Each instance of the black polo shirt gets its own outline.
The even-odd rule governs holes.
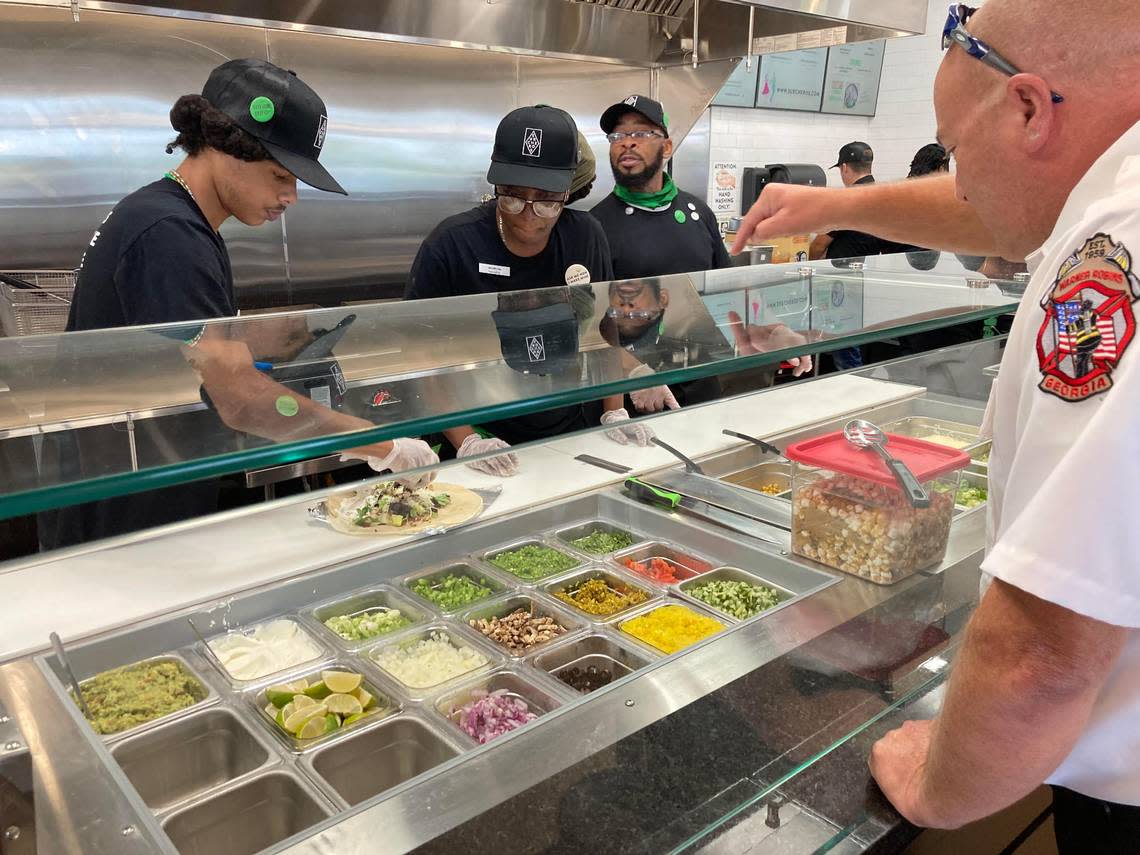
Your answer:
[[[704,201],[689,193],[680,190],[671,205],[660,210],[652,211],[630,205],[612,193],[594,207],[590,212],[601,224],[609,243],[613,261],[614,276],[618,279],[641,278],[732,267],[732,263],[720,234],[715,216]]]
[[[837,230],[828,233],[832,240],[825,253],[826,259],[840,259],[845,258],[862,259],[866,256],[910,251],[916,248],[909,245],[893,242],[867,233],[851,230]],[[873,176],[867,175],[855,182],[855,186],[874,183]]]
[[[607,241],[600,225],[588,213],[564,209],[552,231],[546,249],[532,258],[517,257],[507,249],[498,231],[496,203],[490,202],[444,220],[434,229],[418,250],[405,292],[405,300],[501,292],[610,281],[614,278]],[[602,410],[597,404],[567,406],[485,424],[485,430],[512,445],[552,437],[596,425]]]
[[[527,258],[516,256],[508,250],[498,231],[496,204],[492,201],[446,219],[435,228],[421,246],[414,260],[404,299],[418,299],[511,291],[610,281],[614,278],[607,239],[599,224],[584,211],[563,210],[550,235],[547,247],[538,255]],[[583,269],[589,278],[581,277]]]

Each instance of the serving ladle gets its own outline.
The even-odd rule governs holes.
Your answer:
[[[919,508],[928,508],[931,502],[928,494],[904,462],[893,457],[886,449],[888,438],[879,427],[868,421],[861,419],[856,419],[848,422],[844,427],[843,432],[846,440],[859,448],[873,448],[887,465],[912,507]]]

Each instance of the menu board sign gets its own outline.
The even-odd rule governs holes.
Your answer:
[[[821,111],[825,113],[862,116],[873,116],[876,111],[879,86],[885,47],[885,41],[875,41],[829,47]]]
[[[754,58],[750,66],[745,60],[741,60],[712,101],[713,105],[720,106],[743,107],[753,107],[755,98],[759,63]]]
[[[819,112],[823,91],[828,49],[821,47],[765,55],[761,58],[759,66],[759,81],[756,94],[755,107],[762,108]]]

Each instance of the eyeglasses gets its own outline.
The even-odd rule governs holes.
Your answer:
[[[558,200],[529,200],[506,194],[496,193],[495,197],[498,204],[504,212],[513,215],[521,214],[527,205],[531,205],[534,213],[538,218],[551,219],[558,217],[564,206],[564,201]]]
[[[664,134],[658,131],[648,130],[636,130],[638,131],[626,132],[615,131],[606,135],[606,139],[612,144],[619,143],[628,138],[640,141],[647,140],[654,138],[665,138]]]
[[[646,321],[654,320],[662,314],[661,310],[638,310],[624,311],[615,307],[606,308],[606,316],[613,319],[624,319]]]
[[[942,49],[947,50],[952,43],[956,43],[972,57],[1010,77],[1023,72],[995,51],[985,42],[971,35],[965,28],[965,22],[978,10],[960,3],[950,4],[948,17],[943,30]],[[1060,103],[1064,101],[1063,96],[1054,91],[1050,91],[1052,103]]]

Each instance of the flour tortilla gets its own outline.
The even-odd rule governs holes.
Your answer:
[[[399,536],[431,528],[456,526],[466,522],[477,516],[483,510],[483,499],[476,493],[462,486],[434,482],[428,489],[434,493],[446,493],[450,495],[451,502],[428,519],[402,526],[379,524],[364,526],[355,525],[342,511],[357,500],[361,491],[351,491],[330,496],[326,501],[329,524],[337,531],[348,534],[362,536]]]

